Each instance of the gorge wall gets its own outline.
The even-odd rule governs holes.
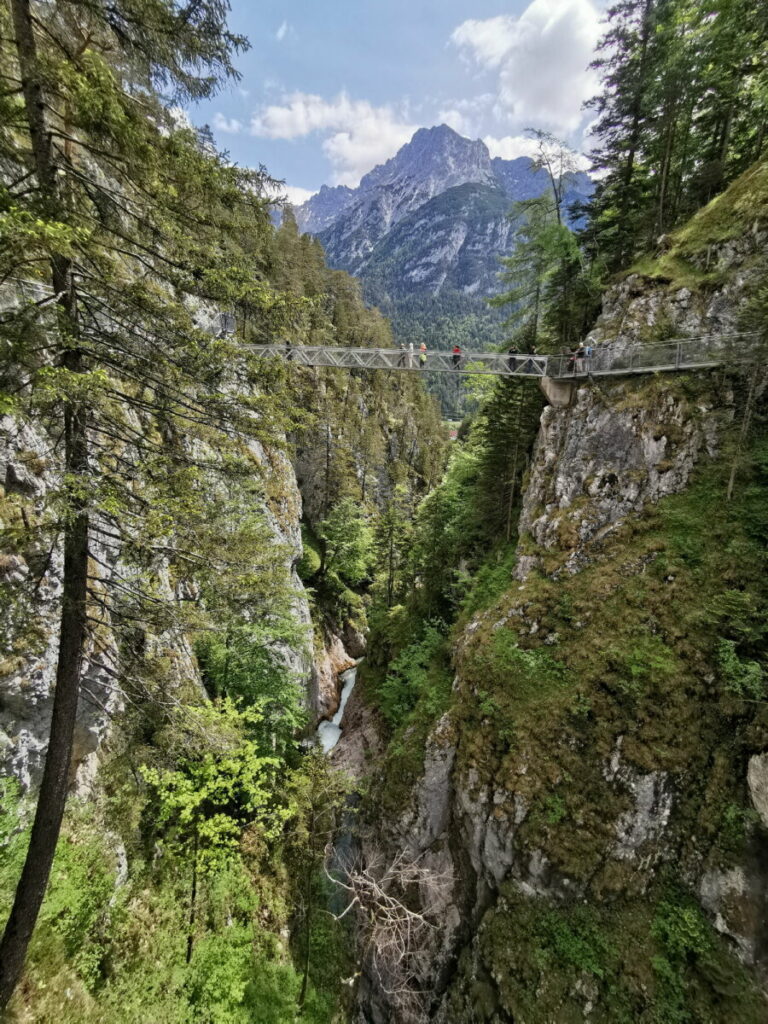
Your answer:
[[[388,816],[361,832],[364,857],[371,863],[405,858],[429,870],[420,899],[434,926],[407,968],[384,975],[369,963],[360,988],[358,1021],[498,1021],[763,1021],[768,963],[765,776],[768,718],[747,685],[749,630],[761,631],[764,479],[759,469],[739,485],[730,504],[724,498],[749,390],[761,411],[765,378],[758,366],[699,374],[579,384],[570,407],[544,410],[521,505],[517,562],[504,596],[458,623],[454,632],[455,677],[451,710],[432,728],[419,772],[404,773],[396,757],[384,758],[374,785]],[[700,288],[635,273],[609,292],[591,342],[619,348],[658,337],[732,332],[740,326],[757,285],[766,235],[759,222],[739,241],[708,245],[699,265],[719,275]]]

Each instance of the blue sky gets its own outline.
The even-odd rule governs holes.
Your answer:
[[[241,82],[188,112],[195,124],[210,124],[219,147],[228,150],[236,163],[253,167],[263,163],[274,176],[285,180],[289,197],[297,203],[324,184],[356,185],[361,175],[396,152],[418,128],[446,122],[462,134],[485,140],[492,154],[510,158],[531,150],[524,132],[527,127],[544,127],[582,149],[590,115],[582,110],[582,102],[595,91],[595,78],[587,68],[600,33],[602,0],[364,0],[232,0],[231,27],[249,38],[252,48],[237,59]]]

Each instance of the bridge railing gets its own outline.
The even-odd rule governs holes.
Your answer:
[[[757,333],[741,333],[705,335],[693,338],[674,338],[659,342],[621,346],[608,344],[593,346],[592,354],[576,361],[572,353],[549,355],[489,352],[456,354],[438,350],[428,351],[423,364],[418,350],[352,347],[298,346],[289,343],[269,345],[248,345],[248,349],[262,355],[276,357],[296,365],[353,369],[375,369],[463,374],[487,374],[507,376],[567,378],[582,375],[615,375],[704,368],[726,363],[737,363],[755,358]]]
[[[426,352],[426,360],[422,364],[418,350],[328,347],[324,346],[297,346],[286,344],[271,345],[248,345],[249,350],[265,356],[272,355],[297,365],[337,367],[351,369],[419,370],[425,372],[534,376],[542,377],[547,374],[547,356],[519,354],[512,356],[493,352],[456,354],[435,350]]]
[[[659,342],[629,346],[618,351],[606,344],[593,347],[591,356],[586,356],[580,360],[575,360],[571,354],[549,355],[549,375],[553,377],[564,377],[582,374],[622,374],[626,373],[704,368],[724,363],[737,363],[754,357],[755,342],[761,337],[757,332],[730,333],[705,335],[692,338],[674,338]]]

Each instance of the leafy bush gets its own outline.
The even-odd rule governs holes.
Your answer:
[[[450,680],[447,676],[445,661],[447,656],[445,626],[441,622],[433,621],[425,624],[419,639],[404,647],[391,663],[387,673],[377,690],[378,703],[385,717],[394,728],[403,723],[420,701],[427,713],[434,716],[441,711],[450,690]]]

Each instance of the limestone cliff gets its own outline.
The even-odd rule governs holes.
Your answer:
[[[53,439],[41,424],[5,416],[0,421],[0,481],[4,482],[0,504],[0,522],[8,542],[0,560],[0,583],[4,602],[3,645],[6,655],[0,665],[0,753],[4,765],[28,788],[34,786],[41,774],[49,730],[58,645],[58,619],[61,590],[62,556],[57,543],[48,549],[33,542],[20,549],[13,541],[16,523],[35,523],[61,480]],[[284,553],[282,571],[293,594],[293,616],[306,637],[295,644],[277,643],[275,653],[286,667],[308,689],[311,673],[311,617],[307,596],[295,568],[303,550],[300,531],[301,499],[289,459],[283,451],[266,449],[255,441],[250,448],[255,467],[263,471],[265,482],[263,512],[274,546]],[[121,632],[106,613],[90,643],[85,667],[73,756],[73,773],[81,789],[94,779],[103,745],[108,744],[112,726],[126,704],[121,678],[128,671],[121,656]],[[185,687],[204,692],[190,638],[174,633],[147,635],[147,645],[167,657],[170,689]],[[99,543],[100,532],[95,531],[91,547],[93,572],[103,589],[126,576],[120,552],[113,543]],[[189,598],[186,588],[174,585],[165,560],[159,558],[153,568],[160,590],[171,603]]]

